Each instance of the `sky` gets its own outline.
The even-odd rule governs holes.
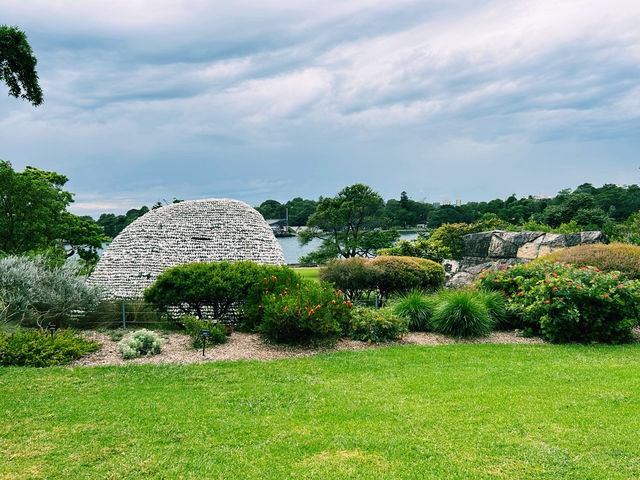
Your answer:
[[[387,198],[398,198],[403,190],[418,201],[481,201],[511,195],[550,194],[585,182],[627,184],[640,183],[640,4],[637,0],[413,1],[405,0],[291,1],[39,0],[1,0],[0,24],[16,25],[25,32],[36,56],[45,102],[40,108],[4,94],[6,86],[0,83],[0,157],[20,170],[28,165],[65,174],[70,178],[67,188],[76,194],[71,211],[80,215],[119,212],[164,200],[227,197],[258,205],[265,200],[334,196],[343,186],[364,182]]]

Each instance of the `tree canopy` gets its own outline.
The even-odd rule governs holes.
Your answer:
[[[26,34],[16,27],[0,25],[0,80],[4,81],[9,88],[9,95],[26,100],[37,106],[43,103],[43,95],[40,87],[36,70],[37,61],[27,40]]]
[[[348,258],[373,254],[378,249],[389,247],[398,239],[399,235],[395,230],[386,231],[374,230],[375,218],[384,205],[382,197],[368,186],[361,184],[356,184],[342,189],[336,197],[323,199],[318,205],[315,212],[308,220],[309,229],[300,233],[299,237],[301,244],[307,244],[314,238],[323,238],[322,245],[318,251],[313,253],[304,261],[319,262],[338,257]]]
[[[16,172],[8,161],[0,161],[0,253],[9,254],[20,254],[30,252],[39,252],[51,249],[64,250],[67,257],[77,253],[84,260],[97,260],[97,251],[108,238],[104,234],[102,228],[89,217],[79,217],[66,210],[69,204],[73,202],[73,194],[62,189],[68,180],[66,176],[53,172],[39,170],[29,166],[22,172]]]

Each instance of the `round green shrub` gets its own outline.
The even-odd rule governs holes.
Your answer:
[[[211,317],[218,320],[235,321],[235,316],[246,303],[252,305],[259,302],[253,292],[259,291],[258,284],[266,278],[271,278],[276,273],[281,277],[297,278],[296,274],[286,267],[260,265],[247,261],[240,262],[194,263],[174,267],[162,273],[153,285],[144,291],[144,299],[166,313],[178,309],[185,315],[194,315],[199,318]],[[251,311],[249,306],[244,314]]]
[[[475,290],[449,290],[439,292],[435,297],[436,303],[431,320],[432,329],[436,332],[457,337],[474,337],[488,335],[495,325],[495,318],[490,314],[486,305]]]
[[[57,331],[53,338],[46,331],[31,329],[22,329],[11,335],[0,334],[0,366],[20,366],[43,367],[59,365],[64,365],[89,353],[100,349],[100,344],[77,335],[70,330]]]
[[[130,334],[123,338],[118,344],[123,359],[130,359],[137,358],[141,356],[151,356],[160,353],[163,341],[157,333],[146,329],[141,329]]]
[[[346,259],[330,261],[327,265],[319,269],[320,280],[332,283],[337,288],[344,292],[347,297],[352,301],[357,301],[364,295],[370,295],[371,292],[376,289],[376,278],[375,271],[370,266],[370,260],[362,257],[354,257]]]
[[[345,329],[345,335],[353,339],[374,343],[381,342],[396,341],[402,339],[408,330],[408,320],[395,314],[391,308],[387,307],[377,310],[366,308],[358,308],[353,311],[349,324]]]
[[[408,320],[408,328],[412,331],[429,331],[431,327],[430,322],[435,304],[434,297],[427,295],[423,292],[418,290],[414,290],[407,294],[396,298],[392,306],[393,313]]]
[[[615,271],[623,273],[627,278],[634,279],[640,279],[640,246],[621,243],[612,243],[610,244],[586,244],[559,250],[536,260],[537,263],[555,261],[564,264],[570,264],[577,267],[595,267],[603,271],[608,272]]]
[[[405,294],[414,289],[433,290],[443,285],[445,280],[444,268],[440,265],[429,260],[412,257],[380,256],[370,260],[369,264],[373,270],[372,276],[381,299],[385,301],[393,294]]]

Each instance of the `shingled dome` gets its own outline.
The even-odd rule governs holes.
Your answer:
[[[207,199],[176,203],[148,212],[128,226],[114,239],[103,254],[89,280],[94,285],[103,288],[107,297],[131,298],[140,297],[145,288],[153,284],[157,276],[170,267],[195,262],[208,262],[249,260],[261,264],[284,264],[284,259],[281,246],[273,235],[272,230],[257,211],[243,202],[231,199]]]

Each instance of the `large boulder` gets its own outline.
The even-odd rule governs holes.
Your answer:
[[[534,231],[525,231],[515,232],[498,230],[470,234],[462,236],[464,243],[464,256],[460,261],[450,260],[444,260],[443,265],[447,274],[447,286],[456,287],[471,283],[475,280],[476,276],[484,270],[496,269],[504,266],[527,262],[561,249],[583,244],[609,243],[606,235],[599,231],[590,231],[568,234],[557,234]]]

